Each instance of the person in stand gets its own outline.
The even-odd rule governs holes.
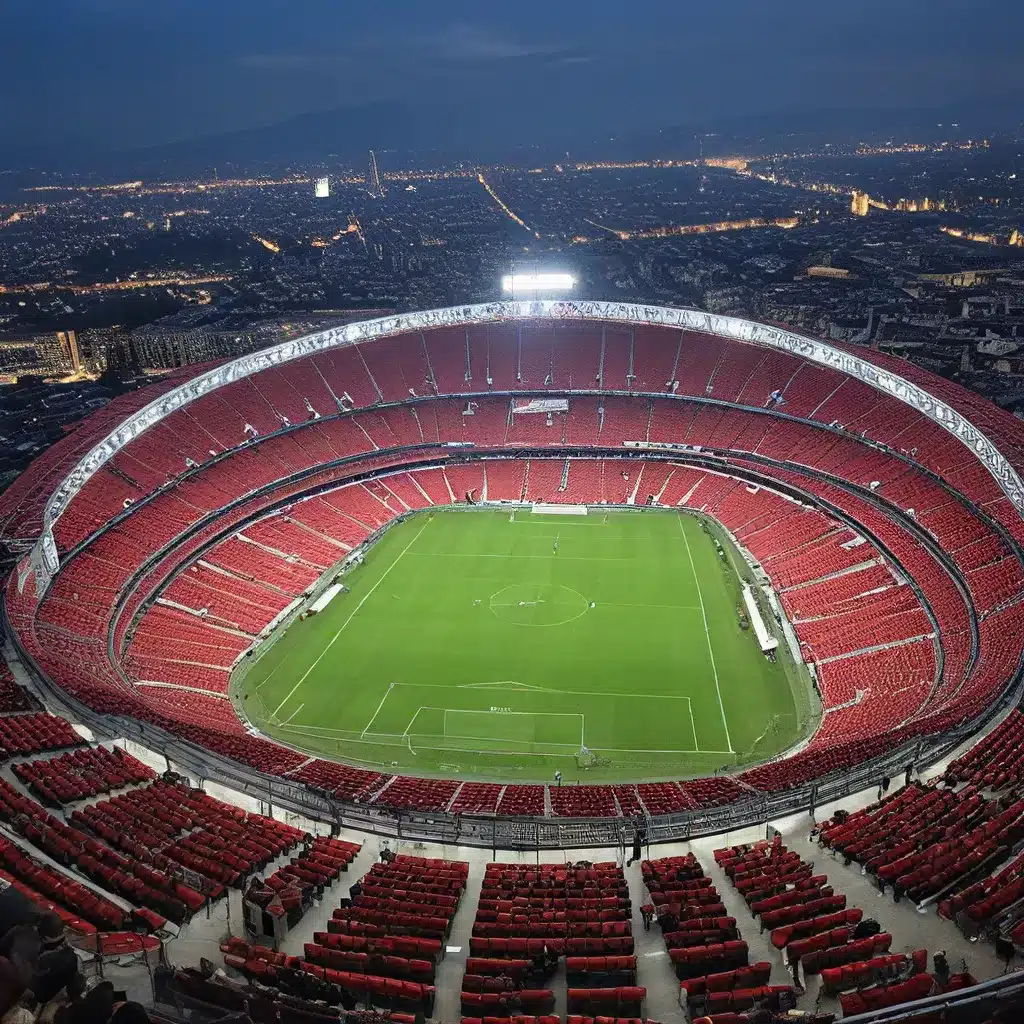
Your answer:
[[[650,931],[651,924],[654,916],[655,909],[652,903],[646,903],[640,906],[640,911],[642,918],[645,931]]]
[[[634,830],[634,838],[631,858],[627,862],[627,867],[631,866],[634,861],[638,861],[642,859],[642,847],[646,839],[646,829],[642,822],[638,822]]]

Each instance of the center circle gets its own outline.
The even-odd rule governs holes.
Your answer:
[[[526,626],[550,626],[568,623],[584,615],[590,604],[583,595],[573,589],[555,584],[513,584],[495,593],[490,600],[490,609],[498,618],[515,625]]]

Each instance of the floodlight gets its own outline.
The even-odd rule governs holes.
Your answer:
[[[504,292],[515,294],[520,293],[554,292],[571,290],[576,285],[576,280],[573,275],[566,273],[513,273],[502,277],[502,287]]]

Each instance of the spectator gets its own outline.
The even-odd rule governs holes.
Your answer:
[[[643,822],[638,822],[635,827],[632,854],[631,858],[627,862],[627,867],[631,866],[633,862],[641,860],[642,856],[642,847],[646,839],[646,830]]]
[[[654,906],[648,902],[640,906],[640,911],[642,918],[645,931],[649,931],[654,916],[655,910]]]
[[[5,958],[0,958],[0,1014],[6,1015],[10,1010],[16,1006],[27,989],[30,973],[25,967]]]
[[[62,921],[54,914],[47,914],[41,920],[37,928],[41,942],[41,950],[33,972],[31,984],[32,991],[39,1003],[47,1004],[69,985],[78,986],[74,980],[78,976],[78,958],[66,939],[66,932]]]

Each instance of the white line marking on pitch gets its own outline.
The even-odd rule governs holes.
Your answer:
[[[361,599],[342,625],[337,631],[314,662],[300,678],[292,689],[272,714],[276,715],[320,662],[367,600],[418,539],[426,527],[433,520],[427,519],[420,528],[416,535],[399,554],[395,560]]]
[[[696,734],[696,730],[694,716],[692,706],[692,700],[688,698],[689,711],[693,733],[696,753],[700,750]]]
[[[463,558],[536,559],[543,558],[549,560],[552,556],[548,553],[526,554],[502,554],[467,552],[425,552],[412,553],[434,558],[439,557]],[[635,562],[638,560],[632,556],[626,557],[605,557],[569,556],[559,556],[560,561],[614,562],[623,561]]]
[[[716,688],[724,728],[730,753],[734,753],[725,713],[708,625],[701,589],[690,546],[680,517],[677,522],[683,537],[694,578],[699,600]]]
[[[282,726],[286,725],[294,719],[300,711],[305,707],[304,701],[284,722],[280,723]]]
[[[365,736],[373,722],[375,720],[388,697],[397,683],[391,682],[367,725],[362,731],[360,735],[361,740]]]

